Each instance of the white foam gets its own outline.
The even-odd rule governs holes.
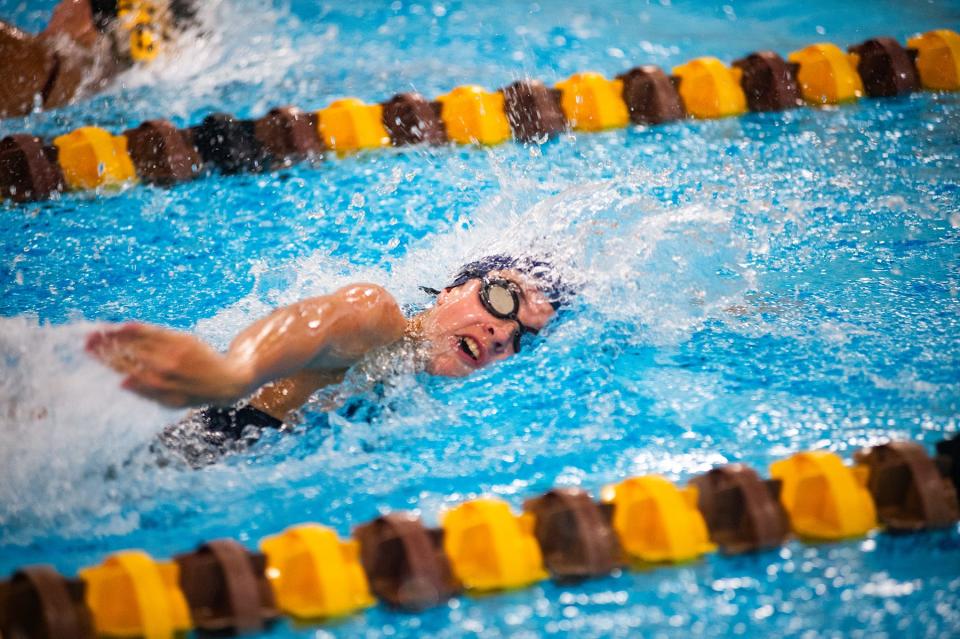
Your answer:
[[[150,439],[165,424],[176,418],[176,414],[121,389],[119,376],[95,361],[83,351],[85,337],[96,325],[84,322],[60,326],[43,326],[30,317],[0,318],[0,467],[4,470],[0,487],[0,544],[28,540],[35,526],[50,533],[50,527],[85,527],[84,515],[94,515],[98,531],[119,531],[134,525],[116,498],[115,489],[104,481],[111,468],[120,467],[129,458],[130,452]]]

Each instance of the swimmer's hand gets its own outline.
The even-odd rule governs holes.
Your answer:
[[[249,378],[242,368],[233,365],[226,356],[219,353],[192,335],[145,324],[129,323],[116,328],[96,332],[89,335],[86,344],[87,351],[112,368],[125,376],[122,387],[167,406],[176,408],[212,404],[230,404],[245,394]]]
[[[91,334],[87,341],[87,351],[125,376],[123,387],[162,404],[173,407],[232,404],[267,383],[302,373],[330,373],[345,370],[369,351],[389,344],[403,337],[406,321],[392,296],[380,287],[372,284],[355,284],[341,289],[332,294],[308,299],[279,309],[248,327],[234,339],[226,353],[219,353],[192,335],[145,324],[133,323]]]

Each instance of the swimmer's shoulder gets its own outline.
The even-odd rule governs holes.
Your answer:
[[[343,287],[334,292],[333,296],[337,303],[345,305],[354,315],[357,330],[391,334],[395,340],[402,337],[406,324],[406,320],[397,301],[390,292],[380,285],[372,283],[361,282],[351,284]]]
[[[405,333],[407,321],[395,299],[385,288],[376,284],[361,282],[345,286],[328,295],[305,300],[297,305],[298,323],[310,330],[323,331],[323,347],[306,368],[325,370],[349,368],[368,352],[385,346],[401,339]]]
[[[374,310],[381,307],[399,308],[395,299],[390,292],[381,285],[365,282],[359,282],[347,285],[337,290],[333,295],[349,303],[362,306],[369,310]]]

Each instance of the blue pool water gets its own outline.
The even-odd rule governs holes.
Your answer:
[[[417,509],[432,524],[445,507],[480,494],[500,495],[514,505],[557,484],[595,489],[630,475],[660,473],[680,482],[721,462],[744,461],[765,473],[770,462],[802,449],[828,449],[843,454],[892,437],[932,443],[957,432],[960,398],[960,94],[922,94],[839,107],[562,137],[538,149],[509,144],[489,149],[447,147],[366,154],[262,175],[209,178],[167,189],[138,187],[104,196],[73,194],[48,203],[0,206],[0,576],[28,563],[46,562],[69,574],[119,549],[141,547],[162,558],[223,535],[249,544],[294,523],[316,520],[343,533],[387,509]],[[0,121],[0,135],[26,130],[49,135],[92,122],[117,131],[154,116],[192,124],[214,110],[252,117],[285,102],[313,110],[347,94],[378,101],[409,88],[434,96],[467,81],[497,87],[525,74],[552,82],[583,69],[613,74],[641,62],[672,66],[704,53],[729,61],[756,48],[787,52],[822,39],[845,46],[875,35],[907,36],[933,28],[960,28],[960,4],[871,2],[581,3],[349,2],[264,4],[242,0],[209,5],[210,39],[185,43],[178,58],[127,75],[105,95],[55,112]],[[298,436],[266,438],[251,451],[196,472],[157,467],[142,450],[160,428],[180,417],[119,391],[117,378],[82,354],[83,335],[97,323],[138,319],[195,331],[218,346],[271,307],[359,279],[383,283],[411,311],[428,303],[416,286],[443,284],[462,261],[491,252],[529,249],[549,252],[584,289],[575,303],[518,357],[462,381],[399,373],[332,414],[308,406]],[[267,636],[861,636],[948,637],[960,635],[960,530],[817,545],[791,543],[774,552],[620,574],[570,587],[548,583],[488,598],[463,597],[415,616],[378,607],[328,627],[295,627],[284,620]],[[44,25],[53,3],[0,0],[0,16],[32,30]]]

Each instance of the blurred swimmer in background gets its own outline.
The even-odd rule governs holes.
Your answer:
[[[540,332],[571,292],[546,261],[495,254],[465,265],[443,290],[422,289],[436,296],[434,305],[409,318],[404,316],[392,295],[379,285],[361,283],[349,285],[333,293],[304,300],[279,309],[240,332],[223,354],[189,334],[135,322],[93,333],[88,338],[87,351],[125,376],[122,387],[170,407],[204,407],[185,421],[167,428],[160,440],[195,466],[214,461],[220,452],[239,449],[255,440],[263,428],[282,429],[284,422],[318,390],[342,382],[348,369],[376,352],[393,358],[412,353],[418,369],[435,375],[459,377],[518,353],[524,335]]]
[[[164,46],[172,41],[174,34],[196,25],[196,15],[192,0],[62,0],[55,8],[47,27],[38,35],[30,35],[0,19],[0,67],[3,71],[3,80],[0,84],[0,117],[23,116],[35,110],[54,108],[100,91],[118,74],[133,65],[148,63],[159,55]]]

